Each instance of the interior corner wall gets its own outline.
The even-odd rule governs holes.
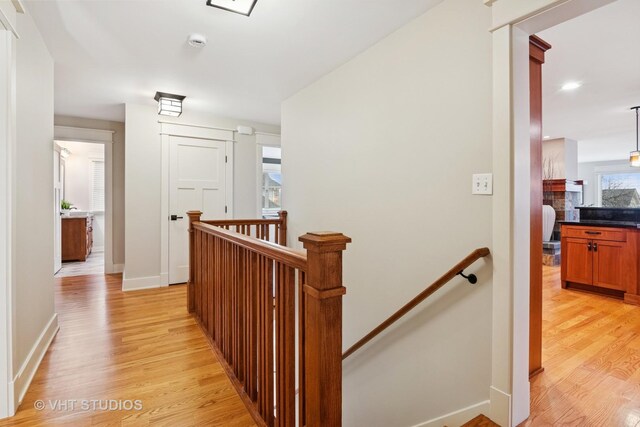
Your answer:
[[[125,131],[126,135],[125,154],[125,281],[143,281],[145,286],[153,286],[155,280],[160,285],[161,264],[160,251],[161,156],[162,158],[159,120],[182,124],[233,129],[240,125],[253,127],[257,131],[275,133],[280,133],[280,126],[214,116],[208,114],[189,111],[188,99],[184,106],[184,113],[178,118],[159,117],[157,113],[157,108],[154,104],[144,105],[126,104],[125,109]],[[257,165],[255,135],[236,135],[234,147],[234,217],[239,218],[255,218],[257,214],[257,179],[256,175]]]
[[[343,349],[349,347],[477,247],[492,245],[492,197],[471,195],[471,174],[492,171],[492,64],[491,11],[478,0],[447,0],[282,103],[283,199],[289,212],[291,240],[310,230],[334,230],[354,238],[344,254],[344,281],[345,285]],[[491,366],[492,268],[490,259],[482,259],[467,270],[478,275],[479,285],[472,286],[458,277],[400,322],[344,362],[343,411],[345,426],[417,425],[489,400]]]
[[[557,138],[543,141],[542,147],[543,155],[543,175],[544,179],[563,179],[574,180],[578,179],[578,158],[577,141],[566,138]]]
[[[54,89],[54,63],[32,18],[27,14],[18,14],[17,21],[20,37],[16,43],[16,143],[15,188],[14,271],[15,275],[13,308],[14,314],[14,329],[13,368],[15,377],[27,362],[46,328],[55,318],[53,273],[54,233],[53,210],[53,165],[54,109],[53,105]]]
[[[112,238],[113,258],[112,262],[115,264],[124,264],[125,260],[125,243],[124,238],[125,228],[124,223],[125,207],[125,124],[121,122],[117,122],[66,116],[56,115],[54,121],[56,126],[64,126],[114,131],[112,149],[113,147],[112,206],[113,215],[112,224]]]

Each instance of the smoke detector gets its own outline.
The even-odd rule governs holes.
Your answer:
[[[189,37],[188,41],[189,45],[196,47],[203,47],[206,45],[207,41],[206,37],[202,35],[198,34],[191,34]]]

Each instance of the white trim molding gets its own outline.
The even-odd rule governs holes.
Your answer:
[[[227,141],[234,141],[234,130],[216,128],[196,125],[192,125],[164,122],[160,122],[160,135],[178,136],[182,137],[214,140]]]
[[[105,178],[105,219],[104,242],[104,255],[105,273],[116,273],[113,262],[114,257],[113,250],[113,135],[116,131],[110,130],[62,126],[55,125],[54,128],[54,148],[58,141],[79,142],[105,145],[104,146]]]
[[[124,291],[132,291],[150,289],[162,287],[161,280],[160,276],[148,276],[150,277],[130,278],[123,278],[122,289]]]
[[[13,379],[12,383],[13,385],[14,412],[22,401],[42,360],[54,338],[59,330],[58,317],[56,312],[52,317],[39,336],[20,369]]]
[[[4,25],[0,24],[0,419],[15,414],[13,386],[13,316],[14,260],[12,255],[14,247],[14,216],[15,190],[15,132],[16,122],[15,118],[16,102],[15,82],[16,74],[15,49],[15,33],[2,29]]]
[[[61,141],[88,142],[86,143],[113,143],[113,135],[116,131],[108,130],[61,126],[56,125],[54,128],[54,140]]]
[[[454,426],[462,425],[481,414],[485,414],[489,413],[490,403],[487,399],[487,401],[480,402],[453,412],[447,414],[424,422],[412,427],[431,427]]]

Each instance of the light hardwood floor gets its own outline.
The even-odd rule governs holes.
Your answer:
[[[56,304],[61,328],[44,359],[16,416],[0,421],[0,426],[154,426],[253,426],[253,421],[194,320],[186,311],[186,289],[184,285],[145,291],[121,293],[121,276],[73,276],[56,280]],[[144,409],[128,411],[84,411],[80,408],[63,410],[51,410],[51,401],[77,401],[79,407],[83,400],[140,400]],[[43,400],[48,408],[39,412],[34,408],[36,400]]]
[[[531,385],[531,417],[521,426],[562,426],[627,427],[640,426],[640,307],[626,304],[621,300],[560,288],[560,267],[544,267],[543,313],[543,364],[545,371],[534,378]]]

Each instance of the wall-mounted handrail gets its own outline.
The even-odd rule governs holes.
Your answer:
[[[485,247],[475,250],[461,261],[454,266],[422,292],[366,335],[343,353],[342,358],[344,360],[377,336],[438,290],[456,276],[461,275],[474,284],[478,280],[474,275],[464,276],[463,271],[476,261],[490,254],[490,250]]]

